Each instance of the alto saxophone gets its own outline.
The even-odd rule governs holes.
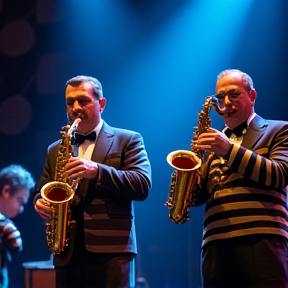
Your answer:
[[[167,162],[175,169],[171,177],[169,194],[168,195],[168,199],[165,204],[169,209],[169,218],[177,224],[185,222],[190,219],[189,207],[192,207],[192,195],[193,191],[198,190],[201,185],[201,179],[203,176],[203,172],[201,172],[201,168],[203,156],[203,152],[195,152],[187,150],[176,150],[168,154],[167,158]],[[217,98],[214,96],[208,96],[205,100],[202,111],[198,115],[198,124],[195,129],[194,134],[198,136],[208,130],[211,125],[211,121],[209,114],[212,106],[219,115],[223,115],[223,111],[219,107]]]
[[[51,219],[46,222],[46,239],[49,248],[53,254],[61,254],[69,244],[69,230],[76,222],[70,220],[70,210],[69,208],[75,194],[75,189],[72,188],[65,174],[65,170],[64,168],[69,159],[73,154],[73,148],[72,150],[71,140],[81,121],[78,117],[66,132],[67,128],[60,131],[61,139],[58,148],[58,152],[56,162],[54,181],[47,183],[42,187],[40,192],[43,199],[47,202],[52,209]]]

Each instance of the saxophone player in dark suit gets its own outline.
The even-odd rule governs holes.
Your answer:
[[[206,203],[204,221],[201,268],[202,272],[203,287],[208,288],[216,287],[239,288],[257,287],[262,288],[288,287],[288,226],[287,203],[288,165],[288,125],[287,121],[266,120],[255,113],[254,108],[257,94],[250,76],[243,72],[236,69],[230,69],[222,72],[218,75],[216,86],[216,96],[224,113],[222,117],[225,123],[225,127],[222,132],[212,128],[198,136],[194,136],[191,144],[192,150],[204,152],[206,170],[197,193],[193,193],[193,202],[194,207]]]
[[[78,224],[69,231],[69,245],[63,253],[54,255],[54,262],[56,273],[56,288],[111,288],[131,288],[135,286],[134,259],[137,253],[133,201],[143,201],[147,198],[151,184],[151,169],[144,143],[143,138],[139,133],[109,126],[102,118],[101,115],[105,107],[106,99],[103,95],[101,83],[95,78],[87,76],[76,76],[66,82],[65,96],[69,123],[73,123],[78,118],[82,119],[72,141],[79,156],[71,157],[65,167],[65,173],[69,179],[81,179],[76,192],[80,202],[70,206],[72,218]],[[57,154],[59,141],[49,146],[42,176],[38,183],[38,191],[45,184],[53,180],[55,172]],[[35,201],[35,209],[42,218],[48,221],[51,216],[51,207],[41,198]],[[83,136],[90,135],[87,140],[83,139]]]

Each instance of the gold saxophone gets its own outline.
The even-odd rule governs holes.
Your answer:
[[[76,222],[70,220],[70,210],[69,208],[75,194],[75,189],[72,188],[65,174],[65,170],[64,168],[69,159],[73,154],[73,148],[72,150],[71,140],[82,119],[77,118],[67,132],[67,125],[61,132],[61,139],[59,144],[56,162],[54,181],[47,183],[42,187],[40,192],[42,197],[52,208],[52,212],[51,219],[46,222],[46,237],[48,246],[53,254],[61,254],[69,244],[69,230]]]
[[[165,204],[169,209],[169,218],[177,224],[185,222],[190,219],[189,207],[193,206],[191,204],[193,191],[198,190],[201,186],[201,179],[204,174],[201,170],[203,157],[202,152],[195,152],[187,150],[176,150],[168,154],[167,161],[175,170],[172,174],[171,178],[169,194],[168,195],[168,199]],[[194,134],[198,136],[208,130],[211,125],[211,121],[209,114],[212,106],[218,114],[222,116],[223,112],[219,107],[217,98],[214,96],[208,96],[205,100],[202,111],[198,115],[198,124],[195,129]]]

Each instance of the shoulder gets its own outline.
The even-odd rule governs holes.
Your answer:
[[[283,120],[265,120],[269,123],[268,124],[275,126],[281,126],[279,127],[283,126],[287,126],[288,124],[288,122]]]
[[[3,222],[4,221],[6,217],[0,212],[0,221]]]
[[[4,228],[6,225],[6,217],[2,214],[0,212],[0,241],[1,243],[2,236],[2,232]]]
[[[286,135],[287,138],[288,134],[288,123],[287,121],[279,120],[267,120],[268,125],[267,126],[267,130],[273,132],[277,134],[275,135]]]
[[[8,227],[11,222],[13,225],[13,221],[11,220],[3,214],[1,212],[0,214],[0,226],[3,227],[8,225]]]
[[[0,214],[0,227],[3,233],[7,235],[11,233],[13,236],[17,237],[20,232],[18,230],[14,222],[10,219],[2,214]],[[10,241],[12,238],[10,235],[9,237]]]
[[[263,128],[268,127],[268,129],[276,129],[280,128],[287,129],[288,127],[288,122],[283,120],[279,120],[265,119],[260,116],[257,113],[254,119],[253,119],[251,124],[257,128],[259,129]]]
[[[58,146],[60,142],[60,140],[58,140],[54,142],[48,146],[48,150],[51,151],[59,149],[58,148]]]
[[[102,131],[108,134],[121,137],[128,138],[134,137],[138,138],[142,137],[140,133],[135,131],[121,128],[115,127],[113,127],[109,125],[105,122],[103,124]]]

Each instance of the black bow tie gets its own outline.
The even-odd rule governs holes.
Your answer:
[[[96,139],[96,132],[94,131],[87,135],[84,135],[79,133],[75,133],[72,143],[74,145],[78,145],[78,146],[82,144],[85,140],[95,141]]]
[[[236,137],[239,137],[245,134],[246,133],[248,128],[247,121],[244,122],[240,124],[240,125],[233,129],[231,129],[227,127],[227,128],[224,132],[229,139],[233,133]]]

